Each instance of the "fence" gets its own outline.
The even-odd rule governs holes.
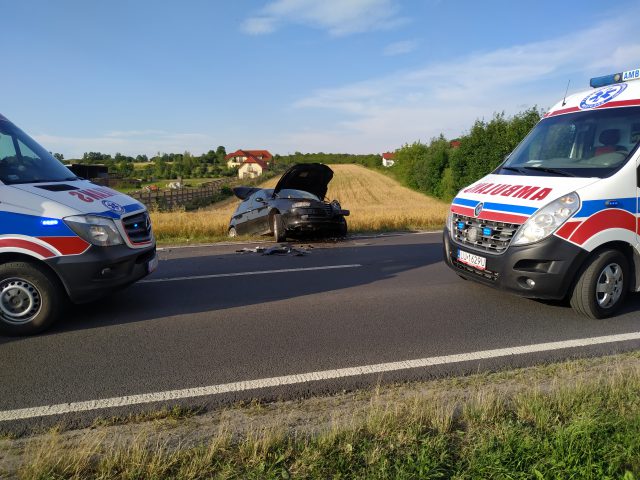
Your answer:
[[[230,184],[233,179],[223,179],[217,179],[207,183],[197,188],[186,188],[152,191],[141,191],[128,194],[149,207],[153,207],[161,209],[172,209],[180,207],[200,206],[217,199],[220,195],[223,186]]]

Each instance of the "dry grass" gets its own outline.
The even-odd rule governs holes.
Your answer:
[[[350,232],[362,232],[433,229],[443,226],[447,214],[448,204],[416,192],[402,186],[396,181],[382,174],[358,165],[331,165],[335,173],[327,195],[331,199],[338,199],[343,207],[352,211],[348,220]],[[213,241],[225,237],[229,219],[238,203],[238,199],[221,202],[211,207],[194,212],[156,212],[151,214],[158,240],[166,242],[185,241]],[[272,188],[277,182],[278,178],[274,178],[260,185],[265,188]]]

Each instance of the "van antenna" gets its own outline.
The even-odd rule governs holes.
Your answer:
[[[568,91],[568,90],[570,83],[570,78],[568,82],[562,104],[562,106],[565,106],[566,104],[566,98]]]

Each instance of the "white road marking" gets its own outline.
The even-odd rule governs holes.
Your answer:
[[[340,265],[324,266],[300,268],[283,269],[269,270],[227,273],[191,276],[174,277],[166,278],[142,280],[137,283],[154,283],[180,281],[218,278],[244,276],[286,273],[310,271],[328,270],[354,268],[361,267],[361,264],[348,264],[346,265]]]
[[[513,347],[411,360],[297,374],[201,387],[134,395],[29,408],[0,411],[0,421],[11,421],[109,408],[121,407],[158,402],[165,402],[191,398],[289,385],[374,374],[470,361],[481,360],[574,348],[636,340],[640,340],[640,332],[629,333]]]

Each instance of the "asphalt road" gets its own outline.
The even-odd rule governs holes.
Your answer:
[[[411,234],[315,245],[308,256],[265,256],[255,253],[235,253],[240,246],[213,246],[162,250],[159,269],[146,280],[97,303],[73,308],[67,317],[44,335],[30,338],[0,338],[0,428],[27,423],[41,425],[62,420],[83,424],[95,418],[157,408],[162,405],[211,406],[252,398],[272,399],[334,392],[384,382],[402,381],[539,363],[552,360],[624,351],[640,347],[640,337],[585,346],[559,342],[640,332],[640,295],[632,295],[619,317],[597,321],[578,316],[566,305],[522,299],[459,278],[442,263],[441,234]],[[83,402],[80,412],[56,416],[37,408]],[[555,346],[485,356],[477,352],[550,343]],[[17,420],[6,412],[34,407]],[[419,359],[432,360],[403,364],[394,363]],[[99,403],[104,399],[117,399],[110,403]]]

